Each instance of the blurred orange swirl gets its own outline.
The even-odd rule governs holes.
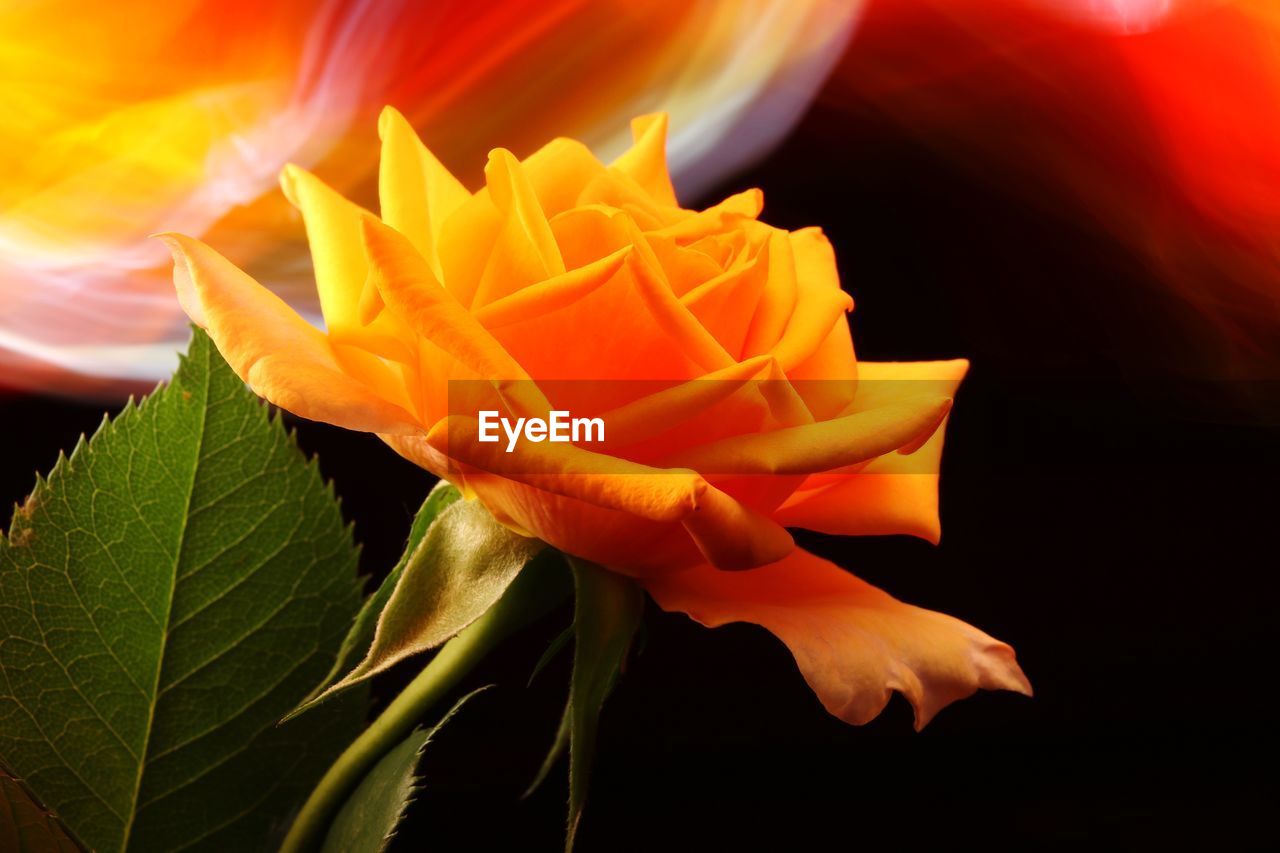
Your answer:
[[[764,151],[787,131],[840,54],[861,2],[756,0],[741,3],[551,0],[547,2],[433,3],[301,0],[274,3],[122,0],[108,5],[74,0],[26,0],[0,8],[0,142],[7,173],[0,185],[0,382],[13,387],[104,395],[145,387],[168,374],[187,332],[165,269],[163,248],[144,238],[159,229],[206,235],[312,318],[317,317],[302,225],[272,189],[286,161],[308,166],[359,201],[372,198],[374,118],[385,103],[398,105],[448,165],[470,165],[500,141],[522,154],[553,134],[575,135],[607,158],[628,144],[628,118],[660,108],[672,114],[672,165],[683,191],[695,193]],[[480,176],[462,167],[460,177],[473,184]]]

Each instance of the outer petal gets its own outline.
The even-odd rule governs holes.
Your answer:
[[[749,571],[729,573],[705,566],[642,580],[662,608],[686,613],[709,628],[735,622],[751,622],[767,628],[790,648],[804,677],[828,711],[846,722],[863,725],[881,713],[894,690],[903,694],[914,706],[917,730],[923,727],[940,709],[981,689],[1004,689],[1030,695],[1032,689],[1009,646],[950,616],[904,604],[825,560],[799,549],[777,563]]]
[[[685,451],[663,460],[666,465],[692,468],[706,474],[812,474],[852,465],[898,450],[909,452],[934,433],[950,409],[951,398],[934,395],[919,395],[830,420],[800,425],[768,432],[735,436]]]
[[[288,165],[281,171],[280,180],[285,196],[303,215],[311,249],[318,293],[325,322],[331,330],[355,327],[359,300],[364,284],[366,271],[359,227],[362,209],[309,172],[294,165]]]
[[[918,450],[910,455],[890,453],[873,460],[857,472],[816,475],[792,495],[774,515],[784,525],[843,535],[912,535],[937,543],[941,534],[938,506],[938,483],[946,420]],[[893,398],[922,393],[954,395],[969,365],[964,359],[942,362],[896,363],[859,362],[860,380],[855,407],[873,407]]]
[[[661,388],[607,412],[602,417],[609,427],[605,447],[610,452],[657,440],[671,451],[747,432],[769,431],[812,422],[812,418],[776,363],[769,356],[759,356],[686,382]]]
[[[398,434],[417,433],[423,429],[415,417],[388,398],[402,397],[398,388],[374,388],[347,375],[341,367],[325,335],[301,319],[289,306],[205,244],[183,235],[161,235],[174,254],[174,276],[181,304],[194,322],[206,329],[234,371],[261,396],[297,415],[355,430]]]
[[[379,118],[378,128],[382,143],[379,177],[379,191],[382,217],[385,222],[406,236],[427,260],[438,280],[443,278],[436,248],[445,222],[471,195],[423,144],[410,124],[397,110],[389,106],[384,108]]]
[[[641,187],[659,204],[673,207],[677,204],[675,192],[670,179],[666,158],[668,118],[665,112],[637,117],[632,121],[631,128],[634,141],[633,146],[612,164],[612,168],[619,170]]]
[[[844,314],[853,308],[853,300],[840,287],[833,249],[824,234],[817,228],[807,228],[790,234],[795,266],[797,294],[794,308],[784,332],[772,349],[774,355],[788,372],[809,360],[828,341],[836,323],[844,323]],[[851,368],[853,361],[852,345],[847,343],[840,352],[830,354],[825,361],[837,367],[846,364]],[[828,373],[818,374],[810,369],[803,378],[833,379],[842,377]],[[847,332],[843,340],[847,342]]]
[[[656,468],[583,449],[572,444],[517,442],[509,453],[498,443],[480,443],[475,418],[453,416],[436,424],[427,436],[427,443],[443,456],[463,464],[459,471],[465,481],[467,467],[497,476],[504,480],[653,522],[682,525],[709,562],[722,568],[748,568],[774,561],[795,547],[787,530],[711,485],[695,471]],[[507,513],[521,528],[557,546],[574,552],[574,542],[563,535],[564,525],[573,521],[547,514],[542,507],[531,507],[529,513],[511,509]]]
[[[383,356],[406,362],[414,362],[414,351],[408,331],[395,316],[382,312],[377,292],[367,286],[368,269],[361,234],[361,220],[372,215],[331,188],[314,175],[290,164],[280,173],[281,184],[286,195],[303,216],[311,249],[317,289],[326,325],[331,336],[336,340],[364,348]]]

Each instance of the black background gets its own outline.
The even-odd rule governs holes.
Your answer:
[[[760,628],[738,625],[710,631],[650,607],[644,644],[606,708],[592,790],[579,850],[787,849],[1100,843],[1244,846],[1274,838],[1275,776],[1271,613],[1274,609],[1280,431],[1240,401],[1268,397],[1274,387],[1189,381],[1159,371],[1163,358],[1182,364],[1190,316],[1106,235],[997,191],[875,116],[819,104],[780,151],[725,190],[762,186],[768,222],[790,228],[820,223],[835,243],[846,287],[855,295],[854,336],[862,359],[969,358],[975,363],[951,419],[943,472],[943,543],[937,548],[907,538],[847,539],[800,534],[801,542],[905,600],[953,614],[1014,645],[1037,696],[985,693],[950,707],[918,735],[899,696],[874,723],[855,729],[828,716],[801,679],[785,648]],[[562,842],[566,794],[564,765],[530,800],[518,800],[552,738],[567,684],[567,654],[526,687],[527,675],[549,641],[569,622],[566,609],[506,644],[472,682],[497,683],[441,734],[424,759],[425,787],[396,849],[557,850]],[[376,575],[391,565],[430,479],[369,437],[297,421],[302,446],[319,456],[364,544],[364,569]],[[40,470],[102,418],[101,407],[15,396],[0,401],[7,450],[0,459],[0,499],[21,499]],[[392,673],[376,690],[381,705],[411,673]]]

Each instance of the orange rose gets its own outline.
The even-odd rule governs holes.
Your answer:
[[[912,700],[920,726],[942,705],[982,687],[1030,691],[1009,647],[957,620],[901,603],[794,545],[787,526],[846,534],[906,533],[937,540],[937,471],[944,422],[967,363],[858,364],[844,315],[853,305],[840,286],[831,246],[818,228],[788,233],[759,222],[762,194],[752,189],[699,212],[678,207],[665,162],[666,116],[636,119],[633,148],[608,167],[575,141],[557,138],[522,162],[501,148],[490,154],[485,187],[472,195],[428,152],[401,116],[389,109],[382,115],[381,219],[358,207],[300,168],[285,168],[283,189],[305,218],[327,333],[314,329],[277,298],[202,242],[170,234],[179,298],[193,321],[206,328],[233,369],[260,395],[296,415],[377,434],[401,455],[456,484],[514,530],[638,579],[663,607],[688,613],[708,626],[746,620],[766,626],[791,648],[807,680],[831,712],[856,724],[874,717],[896,689]],[[605,444],[479,442],[475,412],[457,404],[471,386],[488,387],[512,416],[541,416],[569,396],[608,424]]]

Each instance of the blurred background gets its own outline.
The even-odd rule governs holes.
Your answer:
[[[683,200],[690,205],[751,185],[765,190],[765,219],[784,228],[820,224],[835,244],[845,286],[855,296],[854,343],[868,360],[969,357],[974,365],[950,422],[942,482],[943,543],[801,536],[801,542],[905,600],[954,614],[1015,645],[1037,697],[985,694],[953,706],[917,735],[899,698],[870,726],[849,728],[824,713],[781,644],[751,625],[708,630],[651,608],[643,646],[607,707],[580,850],[807,849],[823,846],[1089,843],[1237,847],[1274,837],[1276,790],[1271,682],[1280,435],[1280,13],[1264,0],[871,0],[860,3],[665,4],[643,16],[617,3],[492,4],[484,10],[291,2],[244,25],[238,7],[175,3],[127,42],[109,39],[81,64],[53,64],[72,36],[45,34],[30,2],[0,10],[0,145],[11,157],[0,203],[0,405],[7,452],[0,456],[0,499],[15,500],[109,410],[163,376],[186,332],[163,267],[143,235],[182,222],[243,262],[305,310],[309,275],[301,229],[272,190],[279,163],[299,160],[357,195],[371,192],[376,110],[389,100],[411,117],[449,165],[471,178],[495,143],[526,153],[551,134],[581,135],[605,156],[615,152],[631,114],[665,106],[673,112],[673,159]],[[428,782],[398,848],[558,850],[564,815],[564,769],[527,801],[518,800],[555,732],[569,670],[565,655],[525,687],[534,662],[571,616],[563,611],[504,648],[483,675],[498,684],[442,732],[423,764]],[[295,421],[355,523],[365,571],[380,577],[398,555],[412,513],[432,483],[372,438]],[[408,674],[394,672],[374,692],[385,703]],[[80,38],[91,43],[107,22],[82,16]],[[118,76],[84,84],[94,61]]]

